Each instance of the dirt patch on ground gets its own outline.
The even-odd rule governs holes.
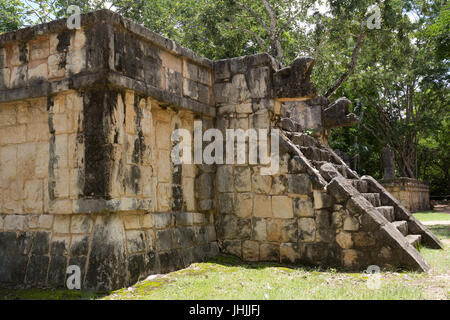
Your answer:
[[[435,221],[422,221],[422,224],[427,225],[450,225],[450,219],[449,221],[437,220]]]
[[[448,201],[432,201],[431,203],[434,211],[442,212],[445,213],[449,213],[450,215],[450,202]]]
[[[450,298],[449,294],[450,282],[450,273],[448,272],[445,274],[431,275],[422,281],[421,285],[423,286],[423,294],[425,299],[440,300],[447,300]]]

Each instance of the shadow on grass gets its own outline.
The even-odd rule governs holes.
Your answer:
[[[98,298],[106,294],[104,293],[98,293],[90,291],[84,291],[61,289],[51,289],[47,288],[37,289],[39,288],[31,289],[3,288],[0,288],[0,300],[90,300]]]
[[[217,256],[213,258],[208,259],[207,263],[212,263],[221,265],[227,267],[238,267],[246,269],[254,269],[256,270],[268,268],[277,268],[287,270],[296,271],[300,271],[312,273],[349,273],[353,274],[358,273],[365,273],[366,270],[355,270],[344,268],[341,266],[330,267],[316,266],[305,264],[296,264],[298,265],[284,263],[270,262],[252,262],[244,261],[239,258],[235,256],[221,253]],[[412,271],[402,267],[398,267],[396,268],[382,269],[383,272],[410,272]]]
[[[441,239],[446,239],[450,238],[450,225],[429,225],[426,227],[438,237]]]

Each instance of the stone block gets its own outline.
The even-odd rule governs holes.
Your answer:
[[[226,253],[234,255],[240,257],[242,257],[242,242],[238,240],[224,240],[222,243],[222,250]]]
[[[313,217],[314,215],[314,210],[312,201],[309,198],[305,199],[298,198],[294,198],[293,200],[294,208],[294,216],[297,217]]]
[[[6,89],[10,87],[10,79],[11,69],[9,68],[4,68],[0,69],[0,89]]]
[[[235,109],[238,114],[249,114],[253,112],[252,105],[251,103],[242,103],[235,106]]]
[[[192,80],[185,78],[183,80],[183,95],[192,99],[197,100],[198,100],[199,96],[199,92],[198,83]]]
[[[48,70],[47,63],[41,63],[37,65],[33,67],[32,68],[30,63],[30,66],[28,68],[28,81],[42,80],[46,80],[48,75]]]
[[[272,208],[273,216],[277,218],[286,219],[290,219],[294,217],[293,210],[292,198],[285,196],[272,196]]]
[[[78,50],[72,50],[67,53],[66,60],[66,69],[69,75],[73,75],[79,73],[85,69],[86,56],[86,52],[83,48]]]
[[[70,253],[71,257],[82,256],[87,256],[89,251],[89,236],[83,235],[73,235],[71,244]]]
[[[15,104],[9,104],[7,105],[3,105],[1,110],[0,113],[0,126],[2,127],[6,126],[15,125],[17,122],[17,114],[18,112]]]
[[[59,256],[66,255],[69,253],[69,249],[71,237],[69,236],[53,236],[50,245],[50,254],[53,256]],[[72,242],[76,242],[77,239],[73,239],[76,237],[72,237]]]
[[[333,201],[332,197],[327,194],[328,193],[318,191],[314,191],[314,208],[317,209],[328,208],[333,206]]]
[[[23,87],[26,85],[27,79],[27,65],[21,65],[23,66],[18,66],[12,67],[11,71],[10,86],[12,88],[16,88]]]
[[[155,228],[160,229],[165,229],[171,226],[172,220],[172,214],[170,213],[155,213],[153,219],[154,217]]]
[[[299,220],[298,218],[299,236],[299,240],[305,242],[311,242],[315,241],[315,235],[316,227],[315,220],[311,218],[300,218]]]
[[[252,221],[252,238],[253,240],[262,241],[267,241],[267,221],[269,220],[262,218],[253,218]]]
[[[259,257],[259,243],[255,241],[253,241],[247,240],[249,241],[244,241],[242,244],[242,251],[243,259],[246,261],[258,261]]]
[[[361,255],[362,254],[358,251],[353,249],[344,249],[343,252],[343,265],[349,268],[353,268],[358,267],[358,260]]]
[[[285,220],[281,220],[281,225],[280,242],[286,242],[297,243],[298,239],[298,223],[296,219],[287,219]]]
[[[8,186],[10,180],[16,179],[17,169],[17,145],[11,145],[9,146],[0,146],[0,176],[1,180],[0,181],[0,185],[4,186]]]
[[[218,192],[233,192],[233,167],[231,166],[219,166],[217,169],[217,186]]]
[[[278,176],[274,176],[272,180],[272,183],[271,194],[281,194],[285,192],[287,184],[287,177],[284,175],[280,175]]]
[[[157,190],[157,205],[158,211],[163,212],[170,210],[171,206],[171,202],[170,201],[172,193],[172,189],[170,184],[166,183],[158,183]]]
[[[267,241],[272,242],[280,242],[281,234],[282,221],[279,219],[267,219]]]
[[[353,247],[353,245],[352,234],[348,232],[342,231],[336,236],[336,241],[342,249],[349,249]]]
[[[280,258],[280,249],[279,245],[266,243],[262,243],[260,246],[260,261],[271,261],[278,262]]]
[[[280,246],[280,261],[283,263],[297,263],[301,257],[301,253],[299,247],[297,243],[281,243]]]
[[[235,167],[234,169],[234,173],[235,181],[234,183],[236,191],[241,192],[250,192],[251,190],[251,169],[248,167]]]
[[[272,201],[271,196],[261,195],[254,195],[253,214],[253,216],[263,218],[272,217]]]
[[[75,233],[86,234],[91,232],[93,224],[93,221],[91,217],[86,215],[74,215],[73,217],[72,215],[71,226],[71,233]]]
[[[23,203],[23,207],[25,212],[30,213],[43,213],[43,180],[27,180],[24,185],[24,193],[25,199]]]
[[[234,198],[234,194],[232,193],[221,193],[223,194],[219,194],[219,200],[218,198],[219,204],[219,213],[228,214],[234,213],[235,207]]]
[[[39,218],[39,227],[43,229],[51,229],[53,224],[53,220],[54,216],[52,215],[40,215]]]
[[[214,202],[215,201],[207,199],[209,200],[202,200],[198,201],[198,210],[203,211],[208,211],[214,208]]]
[[[257,67],[259,68],[254,68],[250,70],[248,79],[249,87],[251,94],[252,98],[264,98],[268,96],[269,92],[270,71],[268,67]]]
[[[195,192],[196,198],[200,199],[201,200],[206,199],[210,199],[214,197],[214,186],[213,177],[212,175],[207,173],[203,173],[198,176],[195,180]]]
[[[53,232],[56,233],[70,233],[71,216],[63,216],[57,215],[56,217],[55,215],[53,226]]]
[[[290,174],[292,175],[288,175],[288,192],[290,193],[297,194],[301,194],[305,195],[310,194],[312,190],[312,186],[310,178],[307,174]]]
[[[344,219],[343,228],[346,231],[358,231],[359,229],[359,222],[357,218],[356,217],[348,216]]]
[[[238,193],[236,196],[236,204],[235,213],[238,217],[242,218],[246,218],[251,216],[252,215],[253,207],[253,201],[252,194],[250,193]]]
[[[147,213],[142,216],[142,227],[145,228],[153,228],[155,224],[154,219],[154,214],[150,213]]]
[[[272,186],[272,178],[269,174],[264,176],[257,174],[253,174],[252,179],[252,183],[253,191],[257,193],[265,194],[269,194]]]
[[[17,144],[24,143],[26,140],[26,126],[24,125],[19,125],[21,126],[0,127],[0,145],[13,144]]]
[[[34,40],[29,42],[30,55],[30,59],[31,61],[36,60],[46,59],[49,55],[49,42],[48,38],[43,40]]]
[[[49,213],[56,214],[71,214],[72,212],[73,204],[72,200],[67,200],[64,199],[60,200],[55,200],[50,202],[49,207],[48,209]],[[45,208],[45,200],[44,202],[44,210]]]
[[[127,243],[128,253],[131,254],[139,252],[143,252],[146,250],[145,241],[145,232],[143,231],[127,231],[126,233]]]
[[[65,59],[65,55],[61,53],[57,53],[50,56],[49,55],[48,62],[48,79],[61,78],[65,76],[65,72],[66,72],[65,68],[62,67]]]
[[[21,215],[6,215],[4,219],[4,230],[7,231],[20,231],[24,229],[25,216]]]

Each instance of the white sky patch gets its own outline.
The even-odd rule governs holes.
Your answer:
[[[415,13],[411,11],[409,12],[406,13],[406,14],[409,19],[412,23],[414,23],[418,22],[419,18],[419,16]]]

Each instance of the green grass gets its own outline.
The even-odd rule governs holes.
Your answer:
[[[18,300],[16,299],[25,300],[83,300],[94,299],[99,296],[95,292],[87,291],[65,290],[53,290],[33,289],[21,290],[0,288],[0,300]]]
[[[423,221],[450,221],[450,214],[448,213],[439,212],[433,211],[429,211],[425,212],[421,212],[413,214],[418,220]]]
[[[421,253],[433,268],[428,274],[414,272],[385,270],[380,273],[380,285],[378,289],[372,289],[368,287],[369,276],[364,273],[349,273],[337,271],[332,269],[324,270],[288,266],[272,263],[247,263],[230,256],[220,255],[206,263],[196,263],[185,269],[164,275],[160,275],[151,280],[139,282],[130,288],[125,288],[102,295],[96,295],[90,292],[41,290],[0,290],[0,299],[91,299],[119,300],[133,299],[144,300],[169,299],[284,299],[446,299],[450,298],[450,225],[435,225],[429,227],[439,238],[444,240],[445,250],[432,250],[424,247],[420,248]]]

